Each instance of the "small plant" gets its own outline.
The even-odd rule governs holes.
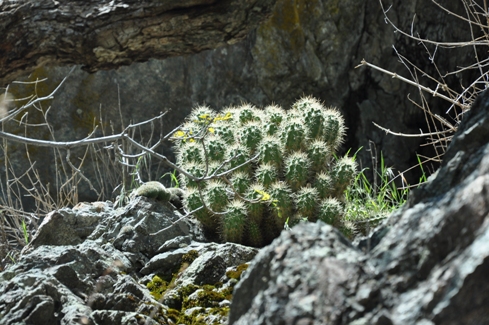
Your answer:
[[[175,146],[178,167],[199,179],[181,174],[180,185],[188,191],[184,204],[190,212],[202,204],[207,208],[199,211],[195,217],[202,222],[205,231],[217,233],[221,240],[247,244],[259,247],[275,238],[285,226],[296,224],[301,220],[316,221],[321,211],[321,200],[331,199],[341,205],[337,216],[323,219],[338,227],[342,226],[343,216],[344,192],[356,176],[356,164],[352,158],[344,157],[335,160],[334,153],[343,140],[345,126],[341,115],[334,109],[325,107],[318,101],[310,97],[304,97],[294,104],[291,110],[286,112],[278,106],[268,106],[263,110],[250,105],[225,109],[221,114],[204,107],[197,107],[190,115],[186,123],[174,134]]]
[[[387,217],[392,212],[397,209],[405,203],[409,190],[409,186],[403,182],[403,187],[399,190],[395,183],[395,177],[391,168],[386,167],[382,154],[381,152],[379,170],[374,172],[373,185],[368,179],[365,173],[368,170],[363,170],[357,174],[353,183],[345,192],[345,200],[346,204],[345,219],[350,227],[349,231],[352,235],[355,233],[367,234],[371,228],[375,227],[379,222]],[[423,182],[422,178],[419,183]]]

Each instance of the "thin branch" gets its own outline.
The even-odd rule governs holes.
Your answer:
[[[393,78],[398,79],[409,84],[419,88],[433,95],[433,97],[438,97],[443,99],[465,110],[469,108],[468,106],[455,101],[454,100],[427,87],[421,85],[411,80],[401,76],[397,74],[381,68],[373,64],[369,63],[364,59],[362,59],[361,64],[354,67],[357,68],[363,66],[367,66],[374,69],[391,76]]]

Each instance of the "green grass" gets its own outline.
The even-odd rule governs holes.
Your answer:
[[[360,170],[353,183],[345,192],[345,211],[344,222],[348,227],[354,229],[355,234],[361,234],[366,235],[374,227],[391,213],[399,208],[406,202],[409,191],[409,186],[405,182],[401,175],[395,176],[392,168],[386,167],[382,154],[380,156],[380,165],[377,171],[371,171],[374,180],[372,184],[366,175],[371,170],[367,169]],[[402,182],[402,187],[398,188],[395,182],[396,178],[401,178]]]

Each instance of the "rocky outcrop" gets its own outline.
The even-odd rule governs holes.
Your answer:
[[[345,240],[336,230],[322,223],[301,225],[286,233],[259,253],[235,291],[230,314],[229,324],[388,324],[489,324],[489,297],[486,293],[489,289],[489,207],[487,196],[489,184],[489,92],[486,91],[476,102],[463,122],[446,154],[441,168],[432,180],[413,192],[407,204],[393,215],[368,238],[364,238],[353,245]]]
[[[392,215],[367,238],[362,238],[352,244],[335,229],[321,222],[302,224],[282,233],[274,242],[257,253],[256,249],[229,243],[221,244],[205,242],[198,224],[191,219],[183,219],[171,204],[150,198],[134,196],[124,208],[115,209],[110,202],[98,202],[52,212],[45,220],[32,240],[15,263],[0,274],[0,324],[133,324],[139,321],[148,324],[226,324],[229,309],[229,324],[346,324],[350,325],[419,324],[489,324],[488,304],[489,236],[489,205],[486,200],[489,186],[489,91],[477,100],[465,118],[446,155],[446,159],[435,177],[413,193],[406,205]]]
[[[0,274],[0,324],[179,324],[223,324],[226,320],[233,288],[250,260],[256,255],[256,249],[234,244],[220,244],[204,242],[199,225],[190,219],[178,220],[182,216],[169,204],[138,196],[133,198],[126,207],[115,209],[110,202],[82,203],[72,209],[62,209],[51,213],[45,220],[32,240],[15,263]]]
[[[115,1],[53,1],[49,0],[33,1],[0,1],[0,29],[2,36],[0,47],[0,80],[11,81],[17,76],[29,73],[37,67],[47,64],[82,64],[85,70],[93,72],[103,69],[112,69],[135,62],[143,62],[152,58],[161,59],[177,55],[191,54],[239,41],[268,16],[276,0],[219,1],[215,0],[183,0],[176,2],[172,0],[148,1],[121,0]]]

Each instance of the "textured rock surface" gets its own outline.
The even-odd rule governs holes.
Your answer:
[[[332,228],[322,223],[301,225],[290,232],[284,232],[280,238],[259,253],[244,278],[237,286],[231,307],[230,324],[424,324],[489,324],[489,297],[487,293],[489,286],[489,206],[487,198],[489,187],[489,92],[485,92],[476,102],[462,124],[446,155],[441,168],[433,180],[414,192],[408,204],[394,214],[369,238],[362,240],[355,246],[350,245]]]
[[[220,324],[225,322],[233,287],[241,275],[236,273],[258,253],[256,249],[234,244],[204,243],[198,224],[188,219],[177,222],[173,227],[168,227],[181,216],[169,205],[143,197],[133,197],[127,206],[115,210],[110,202],[83,203],[72,209],[63,209],[54,212],[47,217],[36,235],[13,265],[0,273],[0,324],[174,324],[186,311],[188,320],[199,318],[209,324]],[[166,282],[165,287],[147,286],[155,280],[155,275]]]
[[[183,0],[137,1],[133,0],[115,1],[56,1],[44,0],[38,1],[23,0],[19,1],[0,1],[0,31],[3,36],[0,48],[0,80],[9,80],[23,73],[30,72],[36,67],[46,64],[82,64],[85,70],[92,72],[102,69],[115,68],[135,62],[144,62],[151,58],[164,58],[176,55],[196,53],[226,44],[232,44],[243,38],[269,14],[276,0],[230,0],[226,1],[208,0]]]
[[[330,105],[338,106],[347,120],[349,138],[344,148],[365,148],[359,153],[363,166],[371,165],[370,144],[385,156],[387,165],[393,165],[401,172],[416,164],[414,151],[431,157],[430,147],[418,148],[422,139],[397,137],[386,134],[373,125],[372,121],[397,132],[418,133],[421,127],[424,131],[424,114],[410,103],[407,94],[416,99],[417,89],[381,73],[365,68],[353,69],[363,59],[408,77],[392,46],[430,74],[434,68],[422,47],[396,33],[386,24],[378,1],[344,0],[278,0],[271,18],[247,36],[244,41],[197,54],[135,64],[112,71],[101,71],[91,75],[77,69],[53,100],[45,103],[44,107],[52,106],[49,118],[58,139],[81,139],[92,130],[94,120],[102,109],[105,124],[111,121],[117,125],[120,120],[118,109],[120,105],[125,126],[131,121],[139,122],[170,108],[165,120],[165,128],[170,130],[178,125],[195,105],[204,103],[216,108],[248,101],[262,107],[274,103],[287,107],[304,94],[312,95]],[[430,1],[394,2],[389,12],[390,18],[402,28],[410,30],[414,13],[416,17],[414,28],[422,35],[437,40],[467,40],[467,23],[449,17]],[[36,88],[39,95],[47,95],[68,72],[69,68],[40,68],[33,73],[30,80],[49,78]],[[467,64],[474,57],[466,52],[439,48],[435,60],[445,72]],[[11,89],[17,97],[32,93],[35,88],[22,85],[11,85]],[[428,99],[436,113],[443,114],[449,105],[436,99]],[[21,165],[23,147],[12,144],[12,158]],[[97,199],[87,186],[80,191],[80,199]],[[41,155],[33,150],[31,156],[40,161],[47,161],[55,159]],[[42,175],[54,175],[53,165],[44,165]],[[28,130],[36,137],[48,138],[48,132]],[[5,126],[18,134],[25,131],[12,123]],[[450,9],[462,13],[461,2],[455,2]],[[447,79],[447,83],[459,85],[460,81],[456,76]],[[172,155],[168,145],[162,147],[162,152]],[[414,183],[419,177],[411,177],[409,172],[404,175]],[[462,84],[472,79],[465,74]],[[35,112],[31,112],[30,121],[35,121]]]

